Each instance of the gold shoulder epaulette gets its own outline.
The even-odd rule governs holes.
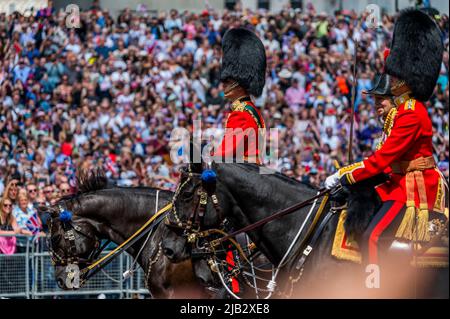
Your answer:
[[[410,96],[409,92],[407,92],[403,94],[394,98],[394,104],[398,107],[400,107],[406,103],[413,98],[410,97]]]
[[[231,110],[234,111],[244,111],[245,109],[246,104],[245,103],[238,100],[237,100],[233,102],[231,106]]]
[[[414,111],[415,109],[416,100],[412,98],[408,99],[410,100],[407,100],[404,106],[405,111],[406,110],[410,110]]]

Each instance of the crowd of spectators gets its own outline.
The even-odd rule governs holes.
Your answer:
[[[204,131],[215,128],[221,133],[229,109],[220,80],[221,39],[228,28],[242,26],[252,29],[258,34],[266,48],[268,69],[265,90],[255,102],[261,109],[267,128],[279,128],[278,148],[268,147],[267,157],[273,167],[285,174],[317,186],[334,170],[333,159],[345,164],[348,152],[351,105],[352,66],[356,38],[359,43],[357,58],[357,85],[353,158],[359,160],[371,153],[378,142],[382,125],[376,115],[372,100],[361,91],[371,87],[375,76],[383,69],[383,51],[392,38],[394,16],[383,14],[381,27],[375,30],[366,24],[366,15],[344,10],[330,15],[317,12],[310,3],[302,10],[284,9],[280,12],[254,11],[237,7],[235,11],[218,12],[209,8],[199,13],[174,10],[155,14],[126,9],[115,19],[95,2],[89,10],[80,12],[80,28],[67,28],[67,13],[53,9],[49,0],[49,7],[28,17],[15,13],[10,15],[0,14],[0,184],[2,224],[7,223],[10,212],[16,219],[5,231],[36,232],[26,222],[36,206],[51,203],[61,196],[75,191],[75,176],[78,169],[104,168],[109,178],[116,180],[119,185],[135,186],[140,185],[174,189],[178,176],[178,166],[171,161],[169,139],[173,128],[182,127],[192,131],[192,120],[201,120]],[[441,170],[447,178],[449,173],[448,107],[448,16],[443,14],[435,18],[442,29],[445,46],[444,61],[434,96],[427,104],[433,124],[435,156]]]

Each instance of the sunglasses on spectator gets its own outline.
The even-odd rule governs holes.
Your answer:
[[[70,189],[67,189],[65,188],[60,190],[62,194],[63,193],[69,193],[70,191]]]
[[[31,189],[28,189],[28,192],[32,193],[36,193],[37,191],[37,189],[35,188]]]
[[[3,207],[6,208],[11,208],[12,206],[12,204],[3,204]]]

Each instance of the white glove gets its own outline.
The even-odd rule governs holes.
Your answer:
[[[333,188],[338,185],[340,181],[339,174],[338,172],[337,172],[332,175],[326,178],[325,183],[325,188],[328,189],[328,190]]]

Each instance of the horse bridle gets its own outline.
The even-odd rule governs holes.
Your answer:
[[[171,213],[166,216],[165,222],[166,226],[175,231],[182,231],[181,236],[185,237],[187,242],[191,247],[190,255],[192,259],[207,259],[210,267],[212,271],[217,272],[217,268],[212,263],[213,259],[218,260],[225,259],[221,257],[233,250],[241,257],[240,259],[250,264],[258,250],[255,246],[248,246],[246,251],[236,239],[229,236],[233,228],[227,218],[223,214],[216,192],[216,187],[217,181],[207,182],[203,181],[203,174],[192,172],[191,168],[189,165],[187,171],[183,171],[181,175],[187,175],[186,180],[179,184],[172,199],[172,206]],[[195,176],[201,180],[193,186],[194,190],[193,199],[194,202],[193,209],[186,221],[182,221],[177,212],[176,201],[182,190]],[[209,200],[211,201],[216,212],[219,220],[218,228],[209,228],[205,230],[201,229]],[[230,272],[239,273],[241,268],[241,263],[236,263],[232,268]],[[217,241],[225,237],[229,238],[218,245]],[[173,220],[170,219],[169,215],[173,215]],[[207,170],[212,171],[208,168]]]
[[[200,230],[203,223],[208,203],[208,199],[211,199],[213,206],[219,217],[221,230],[224,230],[227,222],[222,216],[222,214],[215,188],[215,183],[206,184],[201,181],[196,185],[194,185],[194,207],[186,221],[181,220],[177,212],[176,205],[176,201],[182,190],[194,177],[200,177],[201,174],[192,172],[190,166],[188,166],[188,172],[181,172],[188,175],[185,181],[179,184],[172,199],[172,206],[171,213],[166,216],[165,222],[166,226],[174,230],[181,230],[184,237],[186,237],[188,243],[195,244],[198,240],[198,239],[207,237],[212,234],[211,229],[203,231]],[[174,220],[169,219],[171,214],[173,216]]]
[[[96,235],[92,236],[83,231],[80,226],[74,224],[70,221],[61,221],[63,232],[64,230],[63,237],[65,241],[68,245],[68,253],[65,253],[64,257],[60,256],[53,248],[51,242],[48,242],[48,247],[52,262],[54,266],[67,266],[71,264],[83,264],[88,266],[94,262],[110,242],[111,241],[106,241],[102,246],[101,241]],[[87,258],[81,258],[77,252],[77,247],[75,239],[76,239],[75,235],[76,233],[87,238],[95,241],[95,249],[91,252]],[[53,226],[53,221],[54,217],[50,217],[50,230]],[[61,213],[64,210],[61,204],[58,204],[58,208]],[[83,269],[80,273],[84,273]]]

